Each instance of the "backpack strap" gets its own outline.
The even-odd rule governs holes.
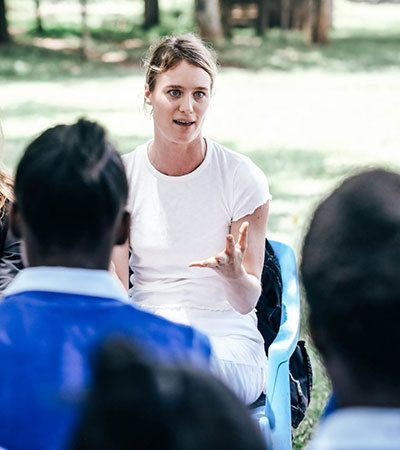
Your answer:
[[[280,326],[282,307],[282,282],[280,265],[268,240],[266,238],[265,243],[265,251],[263,268],[261,278],[261,283],[262,291],[256,306],[256,310],[258,321],[258,328],[264,339],[264,346],[267,356],[269,347],[277,335]]]

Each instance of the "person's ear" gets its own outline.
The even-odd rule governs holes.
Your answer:
[[[124,244],[127,240],[129,236],[130,228],[130,222],[131,220],[130,213],[126,211],[124,211],[121,216],[116,228],[116,235],[114,245],[120,245]]]
[[[19,207],[17,203],[12,203],[9,210],[8,214],[9,218],[9,226],[13,235],[18,239],[21,239],[23,234],[22,229],[22,219],[20,214]]]
[[[151,91],[150,91],[148,83],[145,84],[144,100],[147,105],[151,106],[152,104],[151,95]]]

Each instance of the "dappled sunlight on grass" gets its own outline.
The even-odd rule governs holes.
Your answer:
[[[273,196],[269,226],[270,234],[299,248],[302,236],[304,224],[316,201],[339,180],[359,166],[376,165],[399,165],[398,148],[400,140],[400,128],[398,124],[398,107],[400,95],[400,78],[398,73],[366,74],[328,74],[316,72],[289,74],[279,74],[267,71],[254,73],[244,70],[222,70],[217,80],[217,87],[205,125],[205,135],[237,151],[247,153],[268,176]],[[13,167],[26,143],[40,131],[59,122],[70,122],[83,116],[100,121],[106,126],[121,152],[132,151],[138,143],[146,141],[152,135],[152,118],[143,108],[143,74],[137,67],[115,69],[100,76],[94,67],[88,74],[46,81],[26,80],[9,81],[0,85],[1,109],[0,114],[6,138],[6,162]]]

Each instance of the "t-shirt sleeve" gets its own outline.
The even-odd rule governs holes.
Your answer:
[[[239,165],[235,173],[233,187],[233,200],[232,221],[234,222],[242,218],[247,215],[251,214],[260,206],[266,203],[272,198],[270,193],[267,179],[265,175],[247,156]]]

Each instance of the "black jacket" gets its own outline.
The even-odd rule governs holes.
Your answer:
[[[13,236],[8,225],[8,216],[7,213],[2,217],[0,224],[0,296],[15,276],[23,267],[20,245],[20,241]]]

